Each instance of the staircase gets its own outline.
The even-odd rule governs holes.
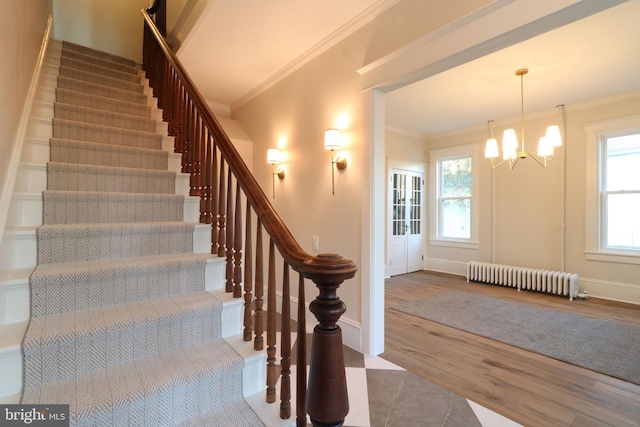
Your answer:
[[[189,196],[189,176],[181,173],[181,155],[173,153],[173,144],[144,76],[134,62],[69,43],[51,40],[29,139],[26,143],[18,179],[2,246],[0,268],[12,272],[1,279],[0,290],[5,315],[0,344],[0,401],[17,404],[24,386],[21,403],[70,403],[73,425],[129,425],[248,426],[265,425],[244,400],[257,393],[263,397],[265,354],[253,353],[243,359],[242,332],[243,301],[224,292],[225,259],[211,255],[211,225],[198,223],[200,198]],[[23,337],[24,364],[17,339]]]

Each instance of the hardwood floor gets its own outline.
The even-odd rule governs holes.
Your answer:
[[[566,298],[525,291],[519,292],[512,288],[475,283],[467,283],[465,277],[423,271],[386,279],[385,287],[385,344],[386,350],[382,357],[416,374],[526,426],[565,426],[580,427],[603,426],[640,426],[640,386],[566,363],[409,315],[389,308],[406,302],[449,290],[458,290],[574,313],[640,326],[640,306],[595,299],[570,301]]]

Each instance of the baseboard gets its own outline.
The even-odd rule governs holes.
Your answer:
[[[640,285],[634,284],[601,280],[581,277],[579,277],[579,283],[580,291],[587,291],[589,296],[592,297],[627,303],[640,305]]]
[[[359,352],[362,352],[362,328],[361,324],[345,316],[342,316],[338,323],[342,331],[342,336],[343,344]],[[313,332],[313,328],[318,324],[317,320],[313,314],[309,310],[309,302],[305,303],[306,323],[306,329],[308,333]],[[298,319],[297,313],[298,311],[298,300],[293,298],[291,300],[291,319],[297,321]],[[282,311],[282,293],[278,291],[276,293],[276,311],[281,314]]]
[[[426,270],[445,273],[453,274],[457,275],[466,276],[467,262],[446,260],[446,259],[427,258],[424,263],[424,269]]]

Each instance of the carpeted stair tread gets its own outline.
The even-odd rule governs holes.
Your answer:
[[[204,414],[224,405],[236,403],[238,409],[236,426],[258,426],[263,425],[243,402],[241,391],[242,384],[241,371],[243,362],[223,340],[216,340],[188,348],[180,349],[69,379],[26,388],[23,397],[23,403],[39,402],[56,403],[70,403],[70,410],[74,417],[75,425],[120,426],[174,426],[184,422],[196,415]]]
[[[139,69],[126,64],[122,64],[105,59],[100,58],[89,55],[71,50],[62,48],[62,56],[67,57],[81,61],[98,65],[103,67],[112,69],[121,72],[126,72],[132,74],[139,74]]]
[[[115,112],[148,118],[151,118],[151,106],[129,102],[112,98],[60,88],[56,88],[56,101],[58,102],[80,106],[89,108]]]
[[[100,259],[116,259],[130,257],[167,254],[188,253],[193,252],[193,239],[194,223],[176,222],[151,222],[149,223],[67,224],[45,224],[37,229],[38,247],[38,264],[80,261],[88,261]]]
[[[175,186],[176,172],[159,170],[77,164],[57,162],[48,162],[47,167],[47,189],[52,190],[107,192],[151,193],[158,194],[175,194]]]
[[[50,160],[53,162],[58,162],[93,165],[161,170],[168,170],[168,153],[160,150],[141,148],[110,144],[103,144],[95,142],[89,142],[56,138],[50,139]]]
[[[212,411],[210,411],[201,416],[190,419],[178,425],[181,427],[210,427],[215,426],[254,427],[263,426],[263,423],[253,414],[247,411],[246,402],[238,400],[225,405]]]
[[[112,305],[201,291],[204,283],[204,271],[207,261],[207,255],[188,253],[148,256],[119,259],[86,261],[46,264],[38,265],[31,276],[31,312],[33,317],[63,313],[68,311],[93,309],[103,306]]]
[[[66,89],[116,99],[124,101],[146,105],[148,96],[142,93],[137,93],[88,82],[63,76],[58,76],[58,88]]]
[[[153,194],[120,192],[116,193],[49,190],[43,192],[43,224],[63,224],[131,222],[182,221],[183,219],[185,197],[181,195],[169,194]]]
[[[121,80],[136,83],[141,83],[141,77],[139,74],[135,74],[128,72],[123,72],[115,70],[95,64],[82,61],[64,56],[60,57],[60,65],[65,67],[74,68],[72,69],[82,70],[101,75],[107,76]]]
[[[157,122],[150,118],[138,117],[125,114],[80,106],[55,102],[54,105],[54,117],[56,118],[95,124],[100,125],[155,133]]]
[[[117,55],[109,53],[92,48],[67,41],[62,41],[62,46],[63,50],[73,51],[76,52],[81,53],[87,56],[125,65],[132,68],[136,66],[136,64],[134,60]]]
[[[221,332],[219,321],[222,309],[222,303],[211,294],[203,291],[108,306],[87,310],[80,310],[53,315],[33,318],[23,344],[26,356],[24,362],[33,374],[25,378],[25,386],[63,380],[76,374],[81,375],[183,348],[191,347],[220,338]]]
[[[156,133],[133,130],[76,121],[57,118],[52,119],[53,129],[52,135],[54,138],[67,139],[90,142],[95,142],[108,144],[134,146],[140,148],[146,148],[159,150],[162,146],[162,135]]]
[[[107,76],[100,74],[93,73],[89,71],[63,66],[59,66],[59,75],[65,77],[101,85],[108,87],[142,94],[144,91],[144,86],[139,83],[128,82],[120,79]]]

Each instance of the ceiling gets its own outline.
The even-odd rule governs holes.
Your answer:
[[[518,68],[528,68],[529,72],[524,78],[524,97],[525,113],[547,110],[559,104],[568,105],[640,89],[640,24],[640,0],[631,0],[625,3],[400,89],[386,94],[387,128],[422,137],[426,137],[459,129],[486,125],[487,120],[498,121],[518,117],[520,113],[520,78],[514,74]],[[177,53],[206,99],[216,104],[231,106],[256,93],[337,41],[343,36],[395,4],[399,0],[326,0],[311,2],[295,0],[211,0],[200,21]],[[211,43],[222,38],[225,43]]]

